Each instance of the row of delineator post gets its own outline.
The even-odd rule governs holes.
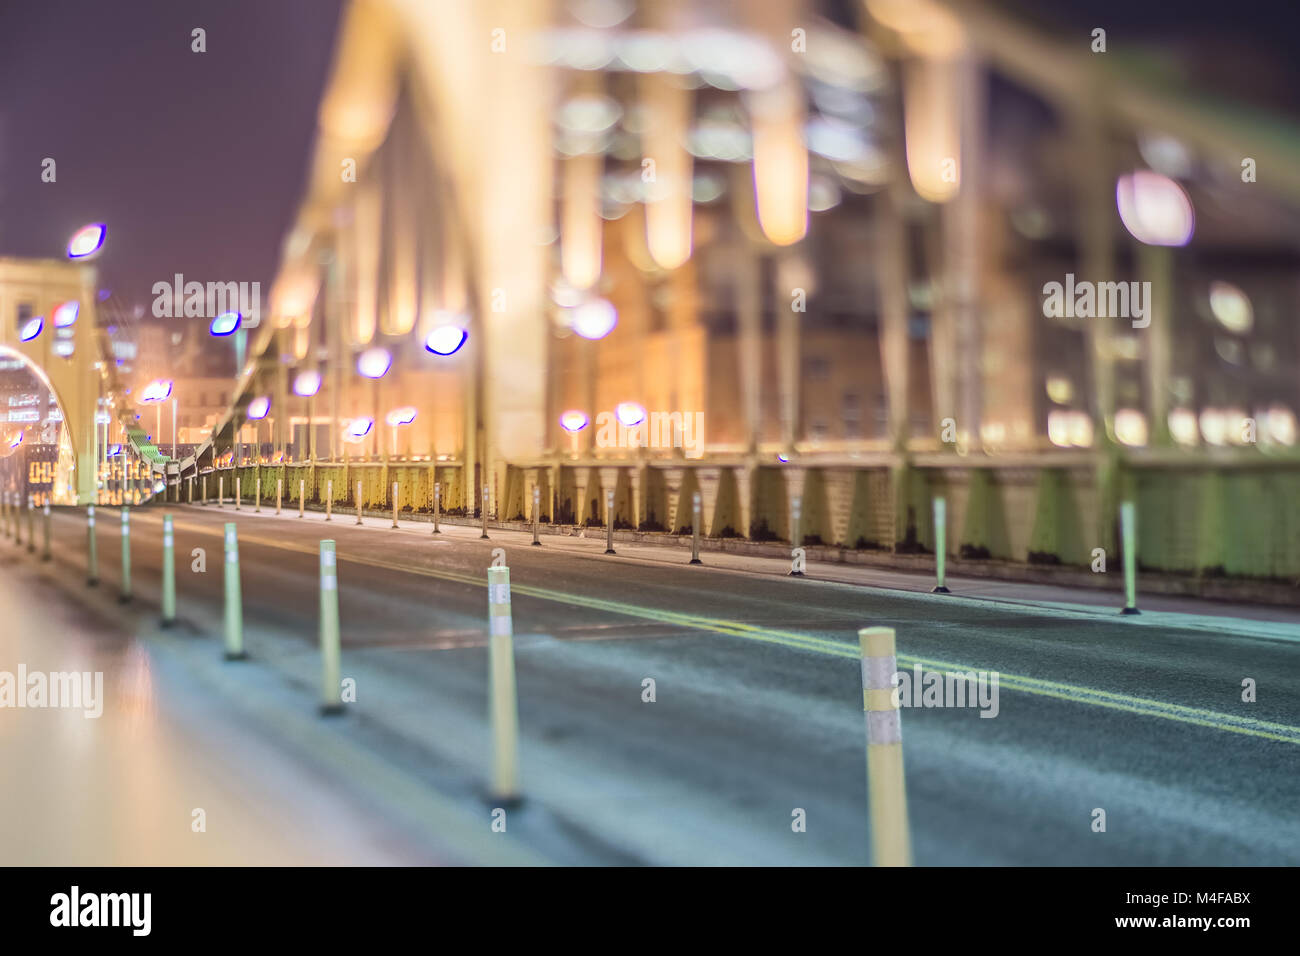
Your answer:
[[[874,861],[879,866],[905,866],[912,862],[903,761],[900,702],[894,691],[897,662],[894,629],[873,626],[859,630],[869,807]],[[518,750],[518,714],[509,569],[503,565],[488,568],[489,713],[492,741],[491,789],[494,800],[511,801],[521,796]],[[321,655],[321,711],[326,714],[342,713],[337,551],[333,539],[319,542],[319,636]],[[223,642],[226,660],[245,660],[237,525],[231,521],[224,525],[224,561]],[[173,515],[163,514],[162,623],[165,627],[175,622],[176,607]],[[1126,613],[1137,613],[1135,594],[1135,518],[1132,504],[1125,502],[1120,513],[1125,557]],[[130,509],[120,508],[122,561],[120,600],[131,600],[130,553]],[[88,584],[98,583],[94,505],[87,512],[88,552]],[[0,523],[21,542],[19,511],[4,494]],[[935,507],[936,546],[942,557],[946,508],[940,498]],[[50,557],[49,505],[43,508],[45,535],[44,557]],[[27,511],[29,550],[34,550],[33,510],[29,501]],[[939,560],[936,590],[944,589],[943,562]],[[536,495],[533,538],[536,544]],[[698,496],[694,503],[698,528]]]

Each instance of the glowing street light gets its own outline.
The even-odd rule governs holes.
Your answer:
[[[102,246],[106,236],[106,226],[101,223],[84,226],[75,233],[69,243],[67,250],[67,256],[72,259],[81,259],[89,257],[98,252]]]
[[[79,312],[79,303],[73,299],[59,305],[54,311],[53,315],[54,327],[59,328],[69,328],[76,322]]]
[[[255,398],[249,403],[246,414],[248,419],[254,421],[259,421],[265,419],[270,410],[270,398],[265,396],[260,396]]]
[[[344,429],[344,440],[349,443],[357,444],[363,441],[370,433],[374,423],[373,419],[368,417],[358,417],[347,423]]]
[[[645,420],[646,411],[643,406],[635,402],[622,402],[617,405],[615,411],[616,416],[620,423],[629,428],[637,426]]]
[[[231,335],[240,328],[242,321],[242,314],[237,311],[228,311],[220,314],[213,319],[210,325],[210,334],[217,338]]]
[[[578,335],[589,340],[598,340],[608,335],[617,325],[618,318],[616,308],[606,299],[592,299],[573,309],[570,318],[571,327]]]
[[[376,347],[367,350],[360,355],[357,365],[357,370],[362,376],[376,380],[382,378],[389,371],[392,361],[391,353],[384,348]]]
[[[321,387],[321,374],[315,370],[304,370],[295,377],[293,388],[295,395],[308,398],[315,396]]]
[[[1195,217],[1190,199],[1178,183],[1166,176],[1149,170],[1138,170],[1119,177],[1116,188],[1116,201],[1121,220],[1132,236],[1144,244],[1159,246],[1184,246],[1191,240],[1195,226]]]
[[[433,329],[426,337],[424,345],[425,349],[431,353],[443,356],[448,356],[454,354],[464,345],[468,338],[468,332],[461,326],[447,324]]]
[[[36,316],[25,321],[20,329],[19,336],[22,342],[26,342],[31,341],[40,335],[44,325],[44,316]]]
[[[560,425],[567,431],[571,433],[575,433],[587,427],[589,423],[589,418],[584,412],[576,410],[567,410],[560,417]]]

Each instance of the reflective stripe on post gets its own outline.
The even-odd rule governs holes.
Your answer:
[[[243,644],[242,615],[242,600],[237,538],[237,528],[235,523],[226,523],[224,527],[224,629],[225,659],[230,660],[240,660],[246,657]]]
[[[123,505],[120,512],[121,518],[121,583],[119,601],[123,603],[130,601],[132,597],[131,579],[130,520],[129,510],[126,505]]]
[[[1135,504],[1131,501],[1123,501],[1121,505],[1121,529],[1123,553],[1125,596],[1125,606],[1121,613],[1127,615],[1141,614],[1136,603],[1136,577],[1137,549]]]
[[[162,565],[162,613],[161,626],[170,627],[175,621],[175,573],[173,519],[172,515],[166,513],[163,517]]]
[[[692,538],[692,556],[689,564],[694,565],[702,564],[700,557],[701,513],[701,493],[697,490],[693,495],[692,507],[693,511]]]
[[[513,800],[519,798],[518,720],[509,575],[508,567],[490,567],[488,571],[490,687],[489,692],[489,713],[493,744],[492,797],[499,800]]]
[[[440,533],[439,526],[440,497],[441,486],[439,482],[435,482],[434,487],[433,520],[433,528],[432,533],[436,534]]]
[[[936,586],[932,589],[932,593],[950,593],[946,585],[946,499],[942,497],[936,497],[933,502],[933,510],[935,537],[936,575]]]
[[[482,529],[480,539],[489,539],[487,532],[489,499],[489,486],[485,484],[482,490],[481,525]]]
[[[322,714],[337,714],[342,712],[340,672],[340,647],[337,566],[334,540],[321,540],[319,545],[320,597],[319,607],[320,615],[319,636],[322,664]]]
[[[911,854],[901,736],[901,717],[894,691],[894,676],[897,672],[894,630],[885,626],[859,629],[866,738],[869,811],[874,864],[878,866],[910,866]]]
[[[92,587],[98,584],[98,578],[97,552],[95,524],[95,505],[90,505],[87,509],[87,584]]]
[[[356,525],[362,525],[362,482],[358,481],[356,485]]]
[[[398,529],[398,523],[397,518],[398,512],[398,494],[399,486],[397,482],[392,483],[392,529]]]
[[[613,544],[614,506],[614,491],[609,489],[606,493],[606,506],[607,546],[605,552],[606,555],[616,554]]]
[[[532,546],[541,546],[539,534],[540,492],[540,488],[536,486],[532,489],[533,495],[533,537]]]
[[[52,555],[51,548],[51,507],[48,501],[43,505],[43,541],[42,560],[45,561],[51,560]]]

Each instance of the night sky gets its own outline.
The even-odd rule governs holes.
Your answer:
[[[109,226],[108,244],[99,260],[101,286],[111,288],[122,305],[151,307],[153,284],[180,272],[197,281],[261,281],[264,299],[277,267],[280,243],[298,205],[341,4],[334,0],[2,0],[0,10],[0,256],[62,257],[69,235],[86,222],[103,221]],[[191,52],[191,29],[206,29],[206,53]],[[42,159],[57,161],[57,183],[41,182]]]

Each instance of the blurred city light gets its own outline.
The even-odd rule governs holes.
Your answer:
[[[641,405],[634,402],[622,402],[617,405],[615,411],[616,416],[620,423],[627,427],[633,427],[640,424],[646,418],[646,409]]]
[[[67,257],[74,259],[85,258],[91,256],[101,248],[106,236],[106,228],[104,224],[92,224],[83,227],[76,232],[70,241],[67,250]]]
[[[59,305],[54,311],[53,315],[54,327],[59,328],[68,328],[76,322],[79,312],[79,303],[73,299]]]
[[[44,316],[36,316],[25,321],[20,328],[19,335],[21,341],[26,342],[33,340],[40,335],[44,325]]]
[[[1254,317],[1250,300],[1242,290],[1233,284],[1222,281],[1215,281],[1210,284],[1209,298],[1212,313],[1222,326],[1230,331],[1242,334],[1249,332],[1253,325]]]
[[[210,325],[210,334],[218,337],[227,336],[233,333],[241,326],[242,316],[239,311],[228,311],[220,314],[213,319]]]
[[[266,396],[259,396],[251,400],[248,406],[246,415],[249,421],[259,421],[265,418],[269,412],[270,406],[270,398]]]
[[[156,403],[161,402],[170,397],[173,387],[173,380],[159,379],[148,383],[141,392],[139,399],[142,403]]]
[[[390,369],[392,361],[392,355],[387,349],[376,347],[367,350],[361,354],[357,362],[357,370],[362,376],[372,379],[382,378]]]
[[[301,397],[311,397],[317,394],[321,386],[321,374],[315,370],[305,370],[298,373],[295,377],[293,387],[294,393]]]
[[[1195,219],[1190,199],[1180,185],[1168,177],[1149,170],[1139,170],[1119,177],[1116,188],[1116,202],[1122,222],[1133,237],[1144,244],[1162,246],[1184,246],[1191,240],[1195,227]]]
[[[424,346],[426,350],[434,354],[445,356],[453,355],[464,345],[468,338],[468,331],[459,325],[446,324],[435,328],[426,335]]]
[[[386,416],[386,421],[388,425],[396,427],[397,426],[410,424],[415,421],[417,414],[416,408],[412,406],[404,406],[389,411]]]
[[[1115,416],[1115,437],[1121,444],[1137,447],[1145,446],[1148,441],[1148,428],[1146,416],[1139,410],[1128,408],[1118,410]]]
[[[572,433],[580,431],[589,425],[589,418],[584,412],[576,410],[567,410],[560,417],[560,425],[567,431]]]
[[[609,334],[617,324],[618,318],[616,308],[607,299],[593,299],[583,303],[570,311],[570,325],[576,333],[586,339],[597,340]]]
[[[346,423],[344,430],[344,440],[350,443],[359,443],[368,436],[374,424],[374,420],[369,417],[358,417]]]

